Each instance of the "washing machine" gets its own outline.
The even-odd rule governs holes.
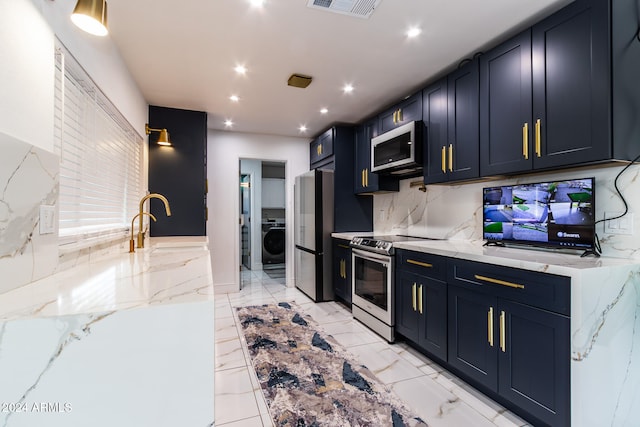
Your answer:
[[[279,264],[284,264],[285,260],[285,251],[286,247],[285,232],[285,224],[282,222],[274,222],[270,223],[262,223],[262,260],[263,266],[267,266]]]

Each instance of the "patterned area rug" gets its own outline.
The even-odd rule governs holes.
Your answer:
[[[251,306],[238,308],[237,312],[256,373],[273,419],[276,426],[294,426],[298,427],[315,426],[391,426],[395,427],[410,426],[428,426],[425,422],[411,413],[409,409],[400,401],[364,366],[360,364],[330,336],[319,331],[317,325],[310,316],[301,314],[298,307],[289,303],[281,303],[277,305]]]

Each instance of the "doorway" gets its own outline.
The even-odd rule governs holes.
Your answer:
[[[276,161],[256,159],[240,159],[240,233],[241,263],[240,268],[246,276],[251,272],[278,276],[284,278],[286,263],[286,192],[285,187],[286,163],[282,161]]]

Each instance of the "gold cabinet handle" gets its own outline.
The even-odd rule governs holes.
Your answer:
[[[500,347],[502,352],[506,352],[506,316],[504,311],[501,311],[500,318]]]
[[[446,147],[444,146],[442,146],[441,157],[442,162],[441,167],[443,173],[446,173]]]
[[[402,109],[399,109],[398,112],[398,122],[402,122],[403,120],[403,113]]]
[[[362,169],[361,172],[361,186],[363,187],[367,186],[365,184],[365,169]]]
[[[367,167],[365,170],[365,187],[368,187],[368,178],[369,172]]]
[[[433,267],[433,265],[429,263],[422,262],[410,259],[407,259],[406,263],[417,265],[422,267],[431,268]]]
[[[416,283],[414,282],[412,286],[412,306],[414,311],[416,311]]]
[[[494,346],[493,329],[493,307],[490,307],[490,308],[487,315],[487,321],[488,329],[487,334],[488,332],[488,341],[490,346],[492,347]]]
[[[422,291],[423,287],[422,283],[419,287],[418,292],[418,301],[419,313],[422,314],[423,314],[423,294]]]
[[[524,285],[505,281],[488,277],[480,275],[474,275],[474,276],[477,280],[481,280],[492,283],[504,286],[520,289],[524,289],[525,287]]]
[[[347,245],[339,244],[338,243],[338,247],[346,249],[351,249],[351,247]]]
[[[322,144],[319,144],[319,155],[323,154],[322,153]]]
[[[453,146],[451,143],[449,146],[449,160],[448,158],[449,164],[449,171],[452,172],[453,172]]]
[[[524,123],[522,130],[522,132],[523,154],[524,158],[528,160],[529,156],[528,149],[528,123]]]
[[[339,265],[339,274],[340,278],[344,278],[343,271],[343,260],[340,260]]]
[[[541,119],[537,119],[536,121],[535,128],[535,148],[537,157],[541,157]]]
[[[397,124],[397,111],[396,109],[393,113],[393,123],[394,125]]]

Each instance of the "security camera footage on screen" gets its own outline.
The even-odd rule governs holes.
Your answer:
[[[483,190],[483,218],[484,238],[491,242],[510,242],[559,247],[586,249],[593,247],[594,237],[594,178],[581,179],[485,188]]]

